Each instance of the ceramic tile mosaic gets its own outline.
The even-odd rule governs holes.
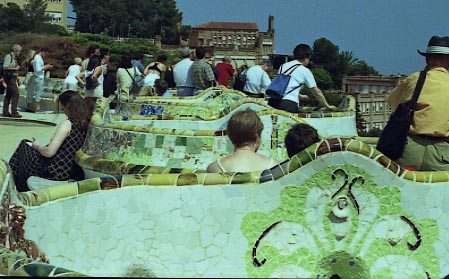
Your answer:
[[[271,277],[330,278],[333,274],[343,278],[395,278],[399,274],[405,278],[440,278],[449,273],[449,248],[444,244],[449,242],[449,223],[445,217],[449,182],[415,182],[400,177],[393,167],[386,168],[380,154],[364,143],[348,139],[337,139],[313,145],[282,165],[286,174],[259,184],[258,181],[268,172],[248,174],[166,174],[142,176],[130,175],[114,178],[99,178],[20,194],[10,189],[26,210],[25,237],[37,243],[51,263],[65,269],[95,276],[220,277]],[[176,185],[185,187],[153,187],[153,186]],[[196,187],[201,185],[214,185],[214,187]],[[275,176],[276,170],[272,169],[271,176]]]

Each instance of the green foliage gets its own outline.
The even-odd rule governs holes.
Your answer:
[[[382,133],[382,129],[377,128],[373,128],[371,129],[367,132],[364,131],[358,132],[359,136],[368,137],[380,137],[381,133]]]
[[[80,32],[96,34],[106,34],[115,37],[142,38],[153,38],[157,35],[162,36],[162,42],[168,44],[177,44],[179,40],[180,30],[180,23],[182,19],[182,14],[178,11],[175,0],[166,0],[162,1],[154,0],[135,0],[131,1],[125,0],[70,0],[77,15],[77,19],[75,29]]]
[[[354,64],[349,67],[347,74],[349,76],[354,76],[359,75],[363,76],[372,75],[378,75],[379,73],[373,67],[368,65],[364,60],[361,60],[354,63]]]
[[[316,81],[319,88],[325,90],[331,89],[333,85],[333,81],[331,76],[328,71],[325,70],[325,69],[318,67],[314,67],[316,68],[311,69]]]
[[[341,88],[341,84],[342,78],[346,75],[377,75],[378,73],[374,68],[370,66],[364,61],[358,59],[352,51],[339,51],[339,47],[326,38],[320,38],[314,42],[313,48],[314,54],[313,61],[321,68],[327,71],[332,79],[333,83],[331,86],[338,89]]]
[[[308,95],[310,99],[306,102],[302,101],[301,105],[303,106],[312,107],[322,107],[322,105],[316,100],[314,96],[306,86],[305,85],[301,91],[301,94]],[[323,92],[323,94],[330,105],[339,106],[343,99],[343,98],[338,95],[325,92]]]
[[[28,17],[30,25],[30,30],[31,30],[35,31],[38,27],[39,28],[41,24],[51,19],[45,12],[47,7],[47,4],[45,0],[29,0],[25,6],[24,7],[24,11],[26,16]]]
[[[358,135],[362,136],[367,133],[365,131],[366,127],[367,122],[363,119],[363,115],[361,114],[359,106],[357,104],[355,113],[356,115],[356,127]]]
[[[4,30],[21,32],[25,32],[30,30],[30,19],[26,15],[24,11],[17,4],[13,3],[8,3],[6,7],[0,4],[0,30]]]

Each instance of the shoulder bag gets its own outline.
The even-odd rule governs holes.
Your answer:
[[[412,122],[417,101],[426,78],[426,71],[421,71],[412,97],[410,101],[400,104],[392,115],[384,128],[377,144],[376,149],[391,159],[396,160],[402,156],[407,141],[407,137],[409,133],[410,126]]]

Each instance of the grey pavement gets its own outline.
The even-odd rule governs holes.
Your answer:
[[[22,139],[31,139],[34,137],[40,144],[47,144],[51,139],[55,131],[57,126],[62,120],[66,119],[66,116],[62,113],[58,114],[52,113],[30,113],[22,111],[18,110],[23,117],[18,120],[2,117],[0,112],[0,158],[8,161]],[[49,124],[55,125],[53,127]]]

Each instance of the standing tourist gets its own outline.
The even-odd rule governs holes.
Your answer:
[[[311,60],[313,53],[312,49],[307,44],[298,44],[293,51],[294,60],[283,64],[279,69],[278,74],[286,73],[289,69],[293,69],[290,75],[291,77],[285,92],[289,92],[281,99],[277,99],[269,98],[268,104],[274,108],[294,113],[298,113],[298,107],[300,103],[300,99],[307,100],[308,96],[299,94],[305,84],[318,102],[323,105],[327,109],[332,110],[336,108],[328,104],[326,99],[321,91],[317,86],[315,79],[312,72],[307,67]]]
[[[271,80],[267,72],[268,72],[271,67],[271,62],[267,60],[263,60],[261,65],[256,65],[249,68],[246,72],[246,80],[244,88],[244,93],[251,97],[263,97],[264,92],[267,87],[271,84]]]
[[[181,49],[180,53],[182,60],[176,64],[173,71],[175,82],[177,86],[177,96],[194,96],[194,91],[192,73],[191,67],[193,63],[191,59],[191,52],[189,47],[185,47]]]
[[[34,88],[34,80],[33,75],[34,77],[33,61],[36,51],[34,50],[28,50],[27,53],[24,63],[23,63],[25,68],[27,72],[25,77],[24,84],[26,86],[27,94],[27,106],[26,111],[29,112],[35,112],[34,103],[33,104]]]
[[[442,37],[434,36],[430,39],[426,52],[417,51],[426,59],[426,78],[417,102],[405,149],[402,155],[398,160],[399,165],[410,166],[419,171],[449,171],[449,115],[448,111],[449,105],[449,37]],[[419,73],[414,73],[398,85],[387,98],[387,101],[392,110],[396,110],[399,104],[410,101],[417,83]]]
[[[144,71],[145,77],[144,82],[146,87],[154,87],[154,83],[156,79],[160,79],[161,78],[163,73],[166,71],[166,67],[164,63],[165,63],[167,59],[166,55],[159,55],[156,60],[156,61],[151,63],[146,67]]]
[[[92,45],[88,47],[86,51],[86,58],[82,61],[81,66],[81,72],[84,72],[87,68],[89,61],[90,58],[95,55],[100,55],[100,50],[99,46],[95,45]]]
[[[68,119],[62,121],[51,140],[47,145],[38,144],[36,141],[22,140],[9,162],[13,175],[16,186],[19,191],[28,191],[27,179],[32,176],[36,176],[47,179],[61,181],[68,180],[72,174],[73,166],[75,163],[75,153],[83,145],[86,135],[87,128],[90,120],[84,101],[77,92],[71,91],[66,91],[58,97],[58,102]]]
[[[126,53],[122,55],[120,63],[117,72],[117,83],[120,90],[120,100],[130,100],[130,94],[129,96],[131,86],[136,76],[141,76],[142,74],[137,67],[132,64],[132,58],[130,54]]]
[[[34,81],[34,93],[27,102],[31,102],[33,97],[35,106],[34,109],[36,112],[40,111],[42,107],[41,100],[43,96],[44,89],[44,85],[45,71],[53,68],[53,64],[44,64],[44,58],[48,57],[49,49],[47,47],[41,48],[39,53],[35,55],[33,61],[34,77],[33,75]]]
[[[137,52],[134,56],[134,57],[131,61],[133,67],[137,67],[138,70],[142,73],[144,73],[145,67],[143,64],[143,60],[144,56],[141,52]]]
[[[203,47],[198,47],[195,52],[196,56],[196,61],[192,64],[192,68],[193,86],[195,87],[194,92],[195,95],[204,90],[215,85],[216,83],[214,74],[211,65],[206,61],[205,56],[206,52]]]
[[[17,109],[18,105],[19,97],[18,83],[21,83],[18,79],[18,71],[20,67],[17,62],[17,58],[23,48],[19,45],[16,44],[12,46],[12,51],[4,57],[3,66],[4,78],[4,82],[6,85],[6,94],[4,98],[3,107],[3,117],[8,117],[21,118],[22,116],[18,113]],[[9,111],[9,107],[11,103],[11,114]]]
[[[231,64],[231,58],[226,56],[222,58],[222,62],[217,64],[215,67],[215,69],[217,73],[217,80],[218,84],[228,87],[228,83],[230,78],[232,81],[235,75],[235,71]]]
[[[63,91],[67,90],[78,91],[78,81],[77,77],[81,72],[81,66],[82,60],[80,57],[76,57],[75,59],[74,57],[74,64],[70,66],[69,67],[66,73],[66,77],[64,80],[63,87]]]

